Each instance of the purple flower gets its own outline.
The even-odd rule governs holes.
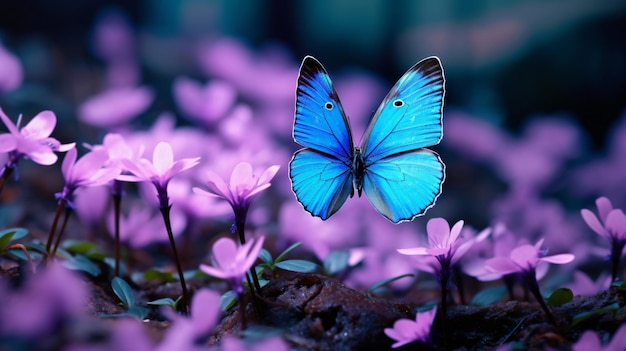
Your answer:
[[[84,122],[93,126],[106,128],[117,127],[124,124],[147,109],[154,99],[154,92],[148,88],[144,87],[120,87],[116,88],[112,88],[88,99],[79,107],[78,114],[79,118]]]
[[[599,235],[610,241],[611,245],[612,277],[614,281],[617,277],[617,272],[621,258],[622,252],[626,244],[626,216],[621,209],[614,209],[609,199],[605,197],[601,197],[596,200],[596,204],[598,209],[599,218],[587,209],[581,209],[581,215],[588,226]]]
[[[522,245],[512,250],[509,257],[495,257],[486,261],[485,264],[493,272],[501,274],[520,273],[526,273],[533,272],[533,280],[534,278],[534,273],[538,263],[543,262],[558,264],[565,264],[571,262],[575,257],[571,254],[563,254],[546,256],[546,250],[539,250],[544,241],[541,238],[534,246],[528,244]]]
[[[19,87],[23,79],[23,70],[20,61],[12,54],[1,45],[0,46],[0,93],[9,92]]]
[[[224,182],[221,177],[214,173],[209,171],[207,174],[209,192],[198,188],[193,188],[194,192],[210,196],[214,196],[225,199],[231,206],[235,214],[235,221],[238,228],[244,225],[249,207],[252,200],[257,195],[271,186],[270,182],[276,174],[281,166],[275,165],[271,166],[267,169],[258,177],[254,174],[252,165],[246,162],[240,162],[235,167],[231,175],[229,186]]]
[[[588,296],[592,296],[596,294],[607,287],[611,284],[610,276],[605,273],[600,273],[594,282],[588,275],[581,271],[575,271],[573,274],[573,281],[565,286],[572,290],[575,295]]]
[[[67,152],[62,164],[62,172],[65,179],[65,184],[62,192],[56,194],[56,198],[66,200],[71,207],[71,201],[75,190],[80,187],[89,186],[97,186],[106,184],[120,175],[121,169],[117,167],[106,167],[109,158],[107,153],[100,150],[92,151],[86,154],[77,161],[77,150],[73,148]]]
[[[572,351],[585,351],[589,350],[600,351],[620,351],[626,349],[626,325],[622,325],[613,335],[613,337],[609,343],[603,346],[597,333],[591,330],[585,331],[577,342],[572,347]]]
[[[22,157],[26,157],[39,164],[46,165],[51,165],[55,163],[58,158],[54,151],[64,152],[73,148],[76,143],[62,144],[56,139],[49,137],[56,126],[56,115],[51,111],[43,111],[38,114],[27,124],[23,128],[18,128],[22,117],[20,117],[16,126],[0,108],[0,117],[8,129],[11,134],[0,134],[0,152],[10,152],[9,160],[6,166],[12,169]]]
[[[430,343],[430,333],[437,309],[434,308],[425,312],[418,312],[416,315],[415,320],[405,319],[400,319],[395,322],[393,328],[385,328],[384,331],[386,335],[396,341],[392,346],[392,348],[397,348],[409,343],[417,341],[424,343]]]
[[[228,83],[221,81],[215,81],[202,85],[186,77],[180,77],[175,80],[173,87],[174,96],[179,107],[185,114],[205,125],[210,126],[218,119],[224,116],[234,105],[237,95],[236,90]]]
[[[560,264],[570,263],[575,257],[571,254],[563,254],[548,256],[546,250],[539,250],[543,242],[543,238],[534,245],[525,244],[513,249],[508,257],[495,257],[490,259],[485,262],[486,267],[496,273],[504,275],[515,273],[519,274],[525,285],[535,297],[554,325],[556,322],[544,300],[540,292],[536,276],[536,267],[541,262]]]
[[[215,242],[212,249],[213,255],[213,267],[201,263],[200,269],[208,275],[228,281],[232,289],[239,295],[243,293],[244,289],[242,282],[248,269],[251,268],[257,259],[263,245],[264,237],[262,236],[258,238],[250,240],[246,243],[238,247],[235,241],[229,238],[221,238]]]
[[[169,182],[173,177],[186,170],[199,164],[199,157],[193,158],[187,158],[174,161],[173,152],[169,143],[161,142],[154,148],[152,162],[144,158],[134,161],[123,158],[122,162],[128,171],[132,172],[135,175],[121,175],[118,179],[125,181],[148,181],[154,184],[157,190],[157,194],[161,208],[169,207],[169,199],[167,195],[167,187]]]

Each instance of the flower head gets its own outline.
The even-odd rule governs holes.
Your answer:
[[[132,172],[135,175],[123,175],[117,178],[126,181],[148,181],[154,184],[156,188],[161,208],[169,207],[169,199],[167,195],[167,186],[169,182],[173,177],[186,170],[199,164],[199,157],[193,158],[187,158],[174,161],[173,152],[169,143],[165,142],[161,142],[154,148],[152,162],[145,158],[140,159],[135,161],[127,159],[122,159],[122,162],[128,171]]]
[[[232,288],[238,295],[244,292],[242,282],[248,269],[251,268],[258,257],[263,245],[264,237],[253,239],[238,247],[235,241],[229,238],[224,237],[215,242],[212,249],[213,253],[213,267],[201,263],[200,269],[207,274],[214,277],[223,279],[228,281]]]
[[[65,184],[62,192],[57,194],[57,198],[66,200],[71,207],[71,198],[77,188],[87,186],[96,186],[103,185],[116,178],[121,172],[120,168],[114,167],[106,167],[105,165],[108,160],[108,156],[106,152],[100,150],[92,151],[86,154],[77,161],[77,150],[73,148],[67,152],[62,164],[62,172],[65,179]]]
[[[596,205],[598,209],[599,218],[588,209],[582,209],[581,212],[582,217],[589,227],[599,235],[609,240],[622,241],[626,242],[626,216],[621,209],[614,209],[609,199],[605,197],[601,197],[596,200]]]
[[[485,262],[487,268],[496,273],[502,274],[521,273],[532,273],[533,279],[536,267],[539,262],[545,262],[559,264],[563,264],[571,262],[575,257],[571,254],[563,254],[548,256],[546,250],[540,250],[543,240],[542,238],[534,245],[525,244],[513,249],[508,257],[495,257]]]
[[[416,315],[415,320],[405,319],[400,319],[395,322],[393,328],[385,328],[384,331],[386,335],[396,341],[392,346],[392,348],[397,348],[409,343],[417,341],[424,343],[430,343],[430,332],[436,314],[437,308],[434,308],[425,312],[418,312]]]
[[[8,162],[7,167],[14,167],[21,158],[26,157],[39,164],[46,165],[52,165],[57,161],[58,157],[54,152],[59,151],[63,152],[72,149],[76,143],[62,144],[56,139],[50,136],[56,124],[56,115],[51,111],[43,111],[36,115],[30,122],[20,129],[19,126],[21,118],[18,118],[17,125],[12,122],[0,108],[0,117],[11,134],[0,134],[0,152],[10,152],[11,155]]]
[[[577,342],[572,347],[572,351],[584,351],[588,350],[605,351],[617,351],[626,349],[626,325],[622,325],[619,329],[616,330],[610,342],[603,346],[597,333],[591,330],[585,331]]]
[[[252,165],[246,162],[240,162],[235,167],[231,175],[229,186],[224,182],[221,177],[212,172],[207,173],[208,180],[207,184],[210,191],[206,191],[198,188],[193,188],[194,192],[210,196],[214,196],[222,198],[229,202],[235,213],[236,220],[242,220],[238,217],[243,216],[244,221],[250,204],[253,198],[263,191],[270,187],[270,182],[276,174],[281,166],[275,165],[271,166],[262,173],[260,177],[255,176]]]

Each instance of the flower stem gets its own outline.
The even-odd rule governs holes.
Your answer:
[[[70,207],[66,207],[65,215],[64,218],[63,223],[60,230],[56,240],[52,251],[51,256],[55,257],[54,256],[60,243],[62,237],[65,231],[66,226],[68,222],[69,217],[71,213],[71,209]]]
[[[14,169],[14,167],[5,166],[1,177],[0,178],[0,193],[1,193],[6,182],[12,173]]]
[[[121,194],[113,194],[114,212],[114,219],[115,223],[114,224],[115,236],[114,241],[115,239],[115,257],[114,274],[116,277],[119,276],[120,256],[120,216]]]
[[[611,253],[610,257],[612,265],[612,282],[616,280],[618,275],[619,267],[620,265],[622,252],[626,243],[626,241],[622,240],[612,239],[611,242]]]
[[[49,258],[54,236],[58,222],[59,219],[61,214],[62,209],[64,208],[66,203],[66,199],[65,198],[61,198],[58,203],[57,207],[53,221],[49,234],[48,239],[46,246],[46,253],[48,254],[48,258]]]
[[[536,273],[534,268],[525,273],[525,279],[528,287],[530,291],[534,296],[539,303],[541,307],[547,315],[549,319],[552,324],[556,325],[556,321],[545,302],[540,292],[537,280],[536,279]]]
[[[180,283],[181,281],[182,297],[182,309],[186,315],[189,313],[188,295],[182,267],[178,254],[176,247],[174,238],[171,227],[170,217],[170,213],[171,205],[164,207],[159,207],[162,214],[168,235],[170,243],[173,253],[178,272]]]
[[[239,235],[240,242],[242,245],[245,244],[245,214],[242,215],[244,216],[243,220],[237,218],[237,213],[236,215],[236,228]],[[252,278],[254,284],[254,288],[260,296],[261,288],[253,265],[250,269],[250,274]],[[249,285],[252,286],[250,279],[247,274],[246,277]]]

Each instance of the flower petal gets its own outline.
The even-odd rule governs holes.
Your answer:
[[[608,234],[607,232],[598,219],[595,214],[593,214],[590,210],[586,209],[582,209],[581,212],[582,217],[589,227],[599,235],[608,238]]]
[[[430,248],[439,247],[448,247],[449,243],[448,241],[450,233],[450,228],[448,222],[442,218],[439,217],[430,219],[427,223],[427,230]]]
[[[414,247],[416,248],[397,249],[398,252],[404,255],[429,255],[428,250],[428,248],[424,247]]]
[[[171,169],[174,163],[173,151],[170,144],[166,142],[159,142],[156,146],[153,152],[153,159],[152,163],[156,172],[156,175],[163,175]]]
[[[539,260],[551,263],[558,264],[565,264],[570,262],[574,260],[575,256],[572,254],[559,254],[557,255],[547,256],[540,258],[539,259]]]
[[[240,188],[244,186],[250,189],[255,185],[253,181],[254,181],[253,173],[253,169],[251,164],[247,162],[241,162],[236,165],[231,174],[230,181],[230,187],[231,191]],[[237,195],[241,195],[238,191]]]
[[[510,256],[511,260],[520,267],[524,269],[532,268],[536,267],[538,260],[538,252],[536,247],[531,245],[521,245],[511,251]]]
[[[452,246],[457,239],[459,235],[460,234],[464,224],[464,220],[459,220],[459,221],[455,223],[453,227],[450,230],[450,234],[448,244],[450,246]]]
[[[3,133],[5,134],[0,134],[0,152],[8,152],[13,150],[17,147],[17,143],[15,139],[15,136],[9,133]]]
[[[272,180],[277,173],[281,166],[277,165],[273,165],[266,169],[260,177],[257,183],[259,185],[263,184],[268,183]]]
[[[4,123],[7,128],[11,134],[17,135],[21,135],[17,127],[6,115],[0,107],[0,118]]]
[[[218,268],[203,264],[200,264],[199,268],[206,274],[216,278],[224,279],[228,279],[230,276],[229,274],[225,272]]]
[[[236,243],[230,238],[223,237],[217,240],[213,245],[212,250],[214,259],[217,265],[222,269],[226,269],[231,266],[234,262],[238,251]]]
[[[485,261],[485,266],[489,271],[500,274],[508,274],[522,271],[521,267],[515,264],[510,258],[506,257],[495,257]]]
[[[71,148],[66,154],[64,160],[62,164],[62,173],[66,181],[68,181],[72,176],[72,172],[77,156],[77,152],[76,148]]]
[[[619,240],[626,240],[626,216],[621,209],[615,209],[610,211],[606,218],[605,227],[606,231],[613,237]]]
[[[51,111],[43,111],[38,114],[27,124],[22,128],[20,132],[25,138],[37,140],[49,137],[56,125],[56,118],[55,114]]]
[[[604,197],[601,197],[596,200],[596,205],[598,209],[598,213],[601,220],[604,224],[606,224],[606,220],[609,213],[612,209],[613,209],[612,204],[608,198]]]

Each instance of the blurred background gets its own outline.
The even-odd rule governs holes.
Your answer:
[[[68,77],[66,73],[79,74],[99,63],[89,46],[94,24],[108,9],[120,10],[138,35],[136,45],[142,60],[141,69],[145,80],[156,86],[165,85],[176,74],[193,73],[194,67],[181,57],[193,49],[193,43],[224,37],[234,38],[255,50],[267,50],[272,46],[281,46],[295,62],[307,54],[314,55],[336,74],[347,68],[368,69],[391,83],[409,67],[425,56],[438,55],[444,63],[448,80],[447,104],[516,129],[531,115],[541,113],[568,113],[592,133],[594,146],[601,146],[605,131],[623,110],[626,102],[626,3],[620,0],[484,1],[395,1],[373,0],[365,2],[353,0],[316,1],[230,1],[198,0],[116,1],[27,0],[23,1],[3,1],[0,5],[0,40],[23,60],[26,83],[44,77],[59,84],[61,75],[65,84],[72,79],[89,79],[83,75],[78,78]]]

